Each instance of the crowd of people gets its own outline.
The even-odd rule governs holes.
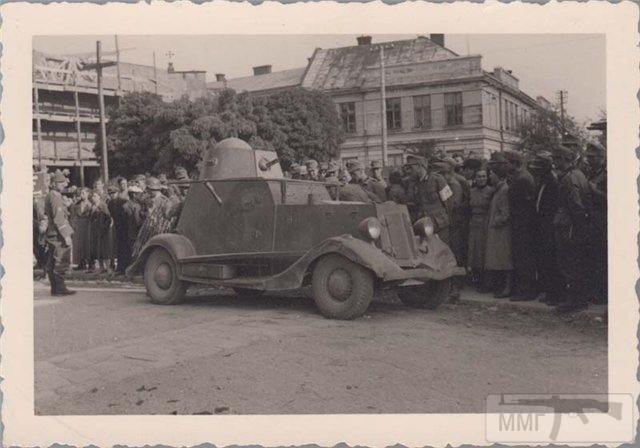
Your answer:
[[[335,162],[321,163],[311,159],[302,165],[293,165],[287,175],[292,178],[326,182],[333,199],[346,201],[383,202],[388,200],[407,205],[412,221],[427,216],[432,220],[438,236],[450,246],[459,264],[467,268],[468,278],[457,278],[452,282],[451,299],[457,300],[465,280],[469,280],[478,291],[514,301],[538,300],[565,312],[583,309],[591,303],[607,303],[607,218],[606,149],[597,143],[589,143],[584,152],[575,147],[562,146],[530,155],[515,151],[494,152],[488,160],[472,155],[465,159],[448,157],[443,154],[428,159],[417,155],[409,155],[404,165],[391,171],[384,179],[382,163],[373,160],[368,170],[360,160],[349,161],[344,168]]]
[[[34,196],[33,211],[33,221],[34,255],[36,268],[46,268],[51,281],[52,293],[68,291],[60,275],[73,263],[75,270],[88,272],[124,274],[126,269],[148,239],[156,234],[172,230],[180,213],[182,203],[189,185],[189,177],[185,168],[179,167],[175,171],[175,179],[169,180],[166,175],[155,176],[139,174],[129,179],[117,177],[105,187],[101,179],[96,180],[91,189],[84,187],[78,188],[69,184],[67,173],[59,170],[45,175],[50,191],[40,191]],[[54,256],[57,249],[59,253],[59,260]]]
[[[529,156],[517,151],[494,152],[488,160],[472,155],[465,159],[455,159],[442,154],[428,159],[418,155],[408,155],[404,165],[385,173],[381,161],[372,161],[368,167],[358,160],[350,160],[344,166],[334,161],[320,163],[311,159],[300,165],[294,163],[286,174],[288,178],[324,182],[333,200],[367,202],[392,201],[406,205],[413,221],[426,216],[433,220],[436,234],[451,247],[459,265],[467,267],[468,277],[453,279],[450,297],[456,301],[466,280],[479,291],[515,301],[539,300],[564,312],[582,309],[592,303],[607,303],[607,243],[606,150],[597,143],[590,143],[584,152],[563,146]],[[72,261],[76,270],[123,273],[147,240],[156,234],[173,230],[191,181],[185,169],[179,166],[172,181],[165,176],[136,175],[130,179],[118,177],[106,187],[100,179],[95,182],[92,189],[69,186],[66,174],[60,170],[49,175],[50,192],[34,196],[34,255],[36,264],[47,269],[53,295],[70,294],[61,275]]]

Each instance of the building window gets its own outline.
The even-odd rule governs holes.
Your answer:
[[[340,103],[340,114],[342,119],[344,132],[348,134],[352,134],[356,133],[356,123],[355,102],[348,102],[346,103]]]
[[[392,131],[401,129],[402,125],[401,118],[401,98],[391,98],[386,100],[386,115],[387,129]]]
[[[507,131],[511,130],[510,119],[510,115],[509,111],[510,107],[509,108],[510,104],[507,100],[504,100],[503,109],[503,114],[504,126]]]
[[[413,96],[414,111],[415,123],[415,128],[426,129],[431,128],[431,95],[422,95],[420,96]]]
[[[453,93],[445,93],[445,103],[446,125],[448,126],[459,125],[463,124],[462,92],[455,92]]]

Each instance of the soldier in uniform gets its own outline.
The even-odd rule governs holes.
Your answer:
[[[356,160],[347,162],[347,170],[351,178],[350,182],[340,188],[339,199],[345,201],[355,201],[369,203],[380,202],[379,198],[371,192],[367,191],[364,187],[364,182],[367,178],[364,171],[365,169],[363,164]]]
[[[312,159],[310,159],[305,163],[307,171],[307,175],[306,180],[316,181],[320,180],[319,175],[319,166],[317,161]]]
[[[414,197],[417,216],[414,218],[428,217],[433,221],[436,233],[445,243],[449,244],[450,226],[450,220],[452,205],[452,199],[453,193],[446,181],[441,175],[434,172],[428,173],[428,161],[423,157],[415,155],[408,155],[406,164],[415,183]]]
[[[338,172],[340,168],[337,162],[331,161],[326,166],[324,181],[326,185],[330,195],[333,200],[337,200],[340,187],[340,182],[338,178]]]
[[[559,171],[558,182],[559,193],[558,198],[558,207],[554,220],[555,236],[559,267],[565,283],[564,299],[556,309],[560,312],[569,312],[587,308],[589,295],[591,291],[592,263],[590,263],[590,251],[593,233],[592,229],[593,209],[591,186],[583,173],[576,168],[577,156],[575,151],[560,145],[554,152],[553,158],[555,167]]]
[[[73,230],[69,222],[69,215],[68,210],[63,201],[62,192],[68,184],[68,179],[60,172],[56,172],[53,176],[51,188],[45,199],[45,214],[48,219],[46,238],[48,249],[47,274],[49,278],[51,289],[51,294],[55,296],[62,296],[75,294],[75,291],[69,290],[66,286],[64,280],[64,276],[69,266]]]
[[[586,150],[586,160],[588,167],[588,178],[591,187],[594,207],[593,213],[594,235],[592,247],[592,253],[596,278],[594,284],[594,298],[597,303],[606,303],[607,299],[608,283],[607,242],[607,185],[606,152],[605,148],[598,143],[588,143]]]
[[[327,162],[320,162],[319,167],[319,179],[325,179],[327,176],[327,171],[329,167],[329,163]]]
[[[372,160],[371,163],[370,172],[370,176],[367,181],[367,186],[368,190],[372,192],[383,202],[387,200],[387,193],[386,195],[387,184],[384,179],[383,174],[383,169],[382,162],[378,160]]]

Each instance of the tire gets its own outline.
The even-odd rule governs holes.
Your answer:
[[[434,310],[448,299],[451,287],[451,282],[449,278],[444,280],[433,280],[421,286],[412,286],[400,288],[397,292],[399,298],[405,305],[416,308],[420,308]]]
[[[163,305],[173,305],[182,302],[186,293],[187,287],[185,283],[178,278],[178,274],[177,267],[173,258],[164,248],[155,248],[147,258],[144,270],[144,280],[148,295],[153,303]]]
[[[348,320],[362,316],[367,309],[372,300],[374,291],[374,277],[372,272],[338,254],[330,254],[322,257],[315,266],[312,275],[312,284],[313,298],[319,310],[326,318]]]
[[[233,288],[232,288],[237,295],[243,297],[259,297],[263,295],[264,295],[265,291],[263,290],[245,288],[235,287]]]

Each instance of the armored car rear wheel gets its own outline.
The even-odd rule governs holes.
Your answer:
[[[144,276],[144,280],[148,295],[153,303],[164,305],[171,305],[179,303],[183,300],[186,293],[187,288],[186,284],[179,279],[177,267],[173,258],[164,248],[156,248],[148,257],[145,264]]]
[[[322,314],[327,318],[348,320],[359,317],[366,311],[372,299],[374,290],[374,277],[370,271],[338,254],[330,254],[322,257],[315,266],[312,275],[312,288],[314,301]]]
[[[434,280],[420,286],[409,286],[401,288],[397,291],[398,296],[404,304],[416,308],[435,309],[449,298],[451,284],[450,279],[446,279],[438,281]]]

